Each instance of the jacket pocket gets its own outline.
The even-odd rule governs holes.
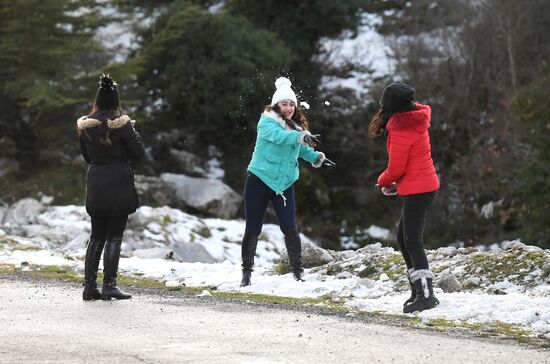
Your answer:
[[[267,176],[271,179],[276,179],[279,177],[281,168],[281,162],[271,156],[265,156],[265,160],[266,162],[265,164],[266,168],[265,172]]]

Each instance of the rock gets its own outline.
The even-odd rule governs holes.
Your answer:
[[[3,224],[4,218],[6,217],[8,210],[8,208],[3,206],[0,206],[0,226],[4,225]]]
[[[206,249],[200,244],[191,242],[185,243],[179,243],[173,246],[173,250],[177,256],[181,257],[182,261],[187,262],[217,263],[218,261],[210,255]]]
[[[191,176],[196,177],[207,177],[206,166],[206,162],[194,154],[187,151],[171,148],[169,151],[170,155],[175,167],[176,167],[173,172],[180,173]]]
[[[437,283],[437,286],[443,290],[443,292],[447,293],[458,292],[462,291],[462,286],[455,276],[449,273],[450,274],[445,274],[440,277]]]
[[[526,245],[522,243],[518,240],[513,240],[515,241],[508,241],[504,243],[503,244],[503,249],[506,250],[512,250],[516,251],[518,250],[522,250],[526,248]]]
[[[168,184],[174,190],[176,199],[185,205],[193,209],[202,213],[228,219],[235,217],[241,206],[243,200],[241,195],[219,180],[189,177],[189,176],[166,173],[161,175],[161,180]]]
[[[153,259],[158,258],[162,259],[178,261],[179,262],[183,262],[182,256],[180,256],[171,249],[167,248],[150,248],[148,249],[137,249],[132,252],[132,255],[144,259]]]
[[[141,205],[156,206],[173,205],[173,203],[176,199],[174,190],[158,177],[145,176],[141,175],[135,175],[135,183],[139,196]]]
[[[480,251],[478,250],[480,249],[473,247],[463,247],[458,249],[458,253],[467,255],[472,253]]]
[[[455,247],[450,246],[448,247],[443,247],[439,248],[436,250],[436,254],[447,257],[452,257],[457,254],[457,248]]]
[[[351,250],[345,250],[338,252],[341,260],[350,259],[350,258],[354,258],[358,255],[357,254],[355,251]]]
[[[82,234],[85,236],[89,236],[88,232],[76,226],[61,226],[51,227],[46,225],[32,224],[24,225],[18,227],[18,233],[34,240],[42,240],[47,242],[48,246],[56,248],[66,246],[72,242],[73,242],[74,238]]]
[[[65,245],[63,248],[64,251],[72,251],[85,250],[87,246],[87,243],[89,238],[89,234],[87,233],[80,233]]]
[[[324,265],[334,260],[330,253],[326,250],[319,247],[308,241],[302,240],[302,263],[305,268],[309,268]],[[288,267],[289,265],[287,249],[283,249],[281,253],[281,262]]]
[[[353,277],[353,274],[349,273],[351,272],[344,271],[346,272],[342,272],[336,275],[336,279],[348,279]]]
[[[465,285],[467,287],[479,287],[481,283],[481,279],[478,277],[471,277],[467,279]]]
[[[541,269],[542,269],[542,276],[543,278],[548,277],[550,277],[550,258],[548,258],[544,264]]]
[[[20,225],[31,224],[35,223],[38,215],[46,209],[40,202],[35,199],[31,198],[25,198],[13,204],[9,209],[5,218],[4,224],[11,224]]]

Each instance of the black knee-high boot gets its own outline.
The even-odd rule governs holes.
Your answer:
[[[241,250],[242,262],[242,278],[240,286],[247,286],[251,284],[251,274],[253,270],[255,253],[256,251],[258,239],[258,235],[245,233],[243,237]]]
[[[404,313],[421,312],[421,311],[431,309],[435,307],[440,303],[433,293],[433,281],[434,275],[429,269],[422,269],[420,270],[415,270],[410,276],[416,292],[416,296],[414,301],[408,305],[404,307],[403,311]]]
[[[289,258],[289,261],[294,278],[297,281],[304,281],[303,276],[303,270],[301,258],[301,240],[297,228],[287,229],[288,230],[283,231],[285,238],[285,243]]]
[[[101,299],[101,294],[97,288],[97,278],[99,262],[101,258],[102,251],[105,243],[105,238],[90,238],[87,245],[87,249],[85,258],[84,283],[83,300],[87,301],[90,300],[97,300]]]
[[[102,300],[110,300],[111,298],[120,299],[128,299],[132,297],[131,295],[123,292],[116,286],[116,282],[120,253],[122,237],[114,237],[107,239],[105,247],[104,258],[104,278],[101,296]]]

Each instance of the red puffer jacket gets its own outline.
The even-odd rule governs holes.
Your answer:
[[[387,169],[378,177],[378,183],[381,187],[390,185],[394,181],[397,185],[397,191],[399,195],[407,195],[430,192],[438,190],[440,185],[431,156],[431,147],[428,131],[431,119],[431,108],[427,105],[417,103],[417,109],[412,111],[394,114],[389,120],[386,127],[388,134],[386,146],[389,157]]]

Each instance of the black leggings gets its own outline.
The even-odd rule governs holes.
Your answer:
[[[436,196],[436,191],[432,192],[403,196],[403,205],[401,217],[399,223],[397,234],[397,241],[402,254],[408,269],[414,268],[414,270],[425,269],[430,269],[423,244],[423,235],[428,212]]]
[[[128,220],[128,215],[119,215],[121,216],[98,217],[91,216],[91,224],[92,228],[91,237],[93,239],[110,239],[114,237],[122,237]]]

